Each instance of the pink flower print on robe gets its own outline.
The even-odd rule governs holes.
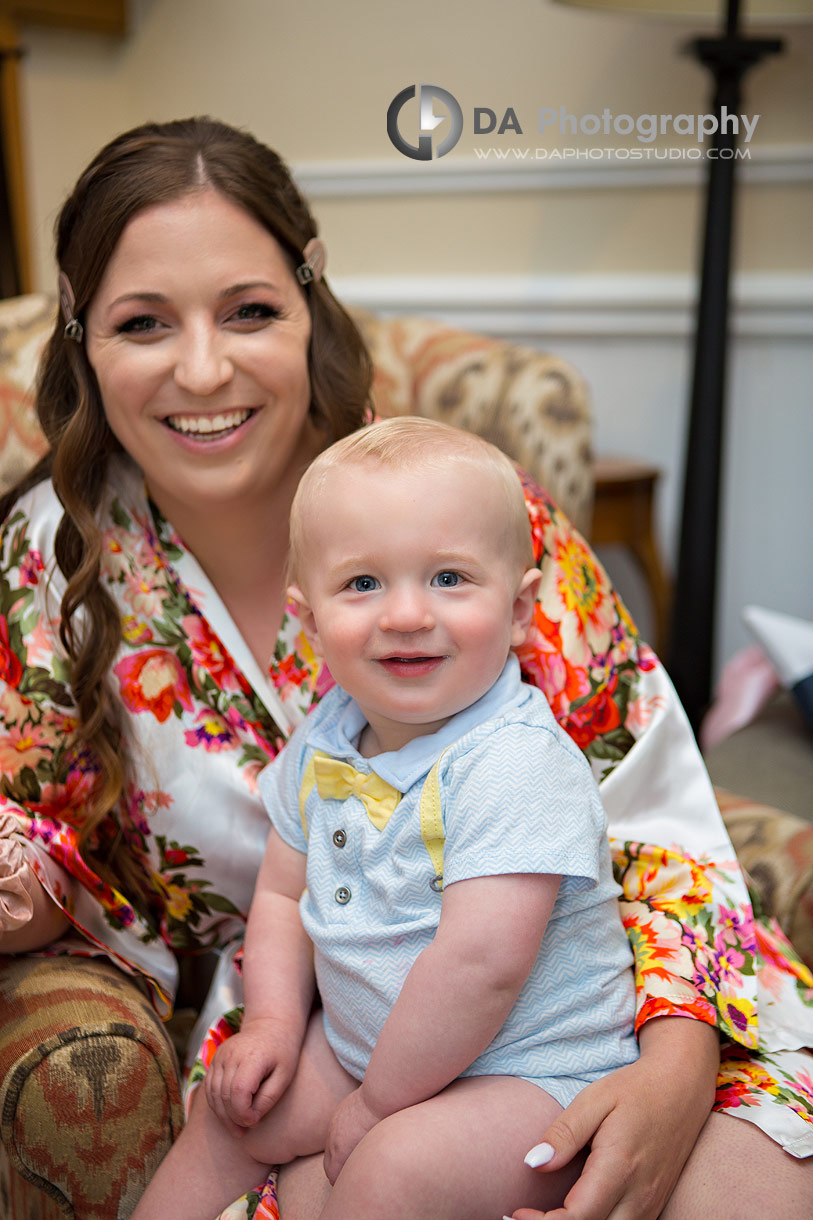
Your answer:
[[[119,681],[122,698],[129,709],[135,712],[150,712],[161,722],[166,721],[176,708],[191,712],[193,708],[186,677],[179,661],[173,653],[165,649],[149,649],[124,659],[114,667],[114,672]]]

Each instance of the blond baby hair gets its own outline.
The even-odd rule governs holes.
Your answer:
[[[494,445],[476,435],[437,421],[415,416],[402,416],[378,421],[341,439],[318,455],[302,476],[292,504],[290,519],[289,581],[300,583],[306,554],[306,510],[316,499],[329,471],[341,465],[375,462],[392,469],[424,469],[441,473],[452,462],[466,464],[498,478],[503,495],[507,549],[514,551],[518,578],[535,564],[529,518],[520,479],[511,460]]]

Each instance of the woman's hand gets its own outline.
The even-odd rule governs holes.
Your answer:
[[[555,1153],[539,1170],[544,1173],[562,1168],[586,1143],[592,1146],[583,1173],[566,1198],[563,1208],[544,1213],[545,1220],[655,1220],[665,1206],[712,1107],[719,1056],[718,1037],[713,1027],[694,1019],[663,1017],[648,1022],[640,1032],[641,1059],[586,1087],[542,1136]],[[522,1208],[514,1213],[515,1220],[541,1220],[541,1212]]]
[[[206,1096],[211,1109],[233,1134],[240,1135],[245,1129],[254,1127],[273,1107],[286,1091],[295,1074],[301,1047],[301,1038],[274,1018],[259,1018],[247,1024],[218,1048],[205,1079]]]
[[[362,1086],[347,1096],[337,1107],[333,1115],[329,1126],[324,1157],[324,1171],[330,1183],[334,1184],[345,1162],[361,1139],[380,1121],[383,1116],[375,1114],[368,1106]]]

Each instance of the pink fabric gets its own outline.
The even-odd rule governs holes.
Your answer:
[[[724,667],[716,688],[714,702],[703,720],[700,731],[701,750],[705,753],[736,731],[752,721],[778,689],[780,684],[773,666],[759,645],[751,645],[736,653]]]
[[[33,913],[33,903],[30,892],[31,874],[20,841],[13,837],[20,828],[19,820],[9,814],[0,814],[0,931],[5,932],[19,928],[29,922]]]

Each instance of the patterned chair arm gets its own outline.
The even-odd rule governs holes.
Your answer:
[[[44,294],[31,295],[0,301],[0,492],[4,491],[29,469],[45,450],[45,442],[33,409],[32,392],[39,356],[53,325],[56,306],[55,299]]]
[[[374,362],[373,402],[378,415],[416,414],[438,419],[486,437],[526,469],[547,491],[583,534],[589,529],[593,490],[591,455],[592,421],[586,384],[573,367],[559,357],[481,335],[454,329],[439,322],[417,317],[383,318],[354,309],[352,314],[363,334]]]
[[[184,1123],[178,1064],[167,1035],[140,988],[105,959],[0,957],[0,1133],[5,1161],[0,1167],[0,1195],[4,1220],[52,1220],[65,1216],[80,1220],[121,1220],[130,1214],[146,1184]]]

